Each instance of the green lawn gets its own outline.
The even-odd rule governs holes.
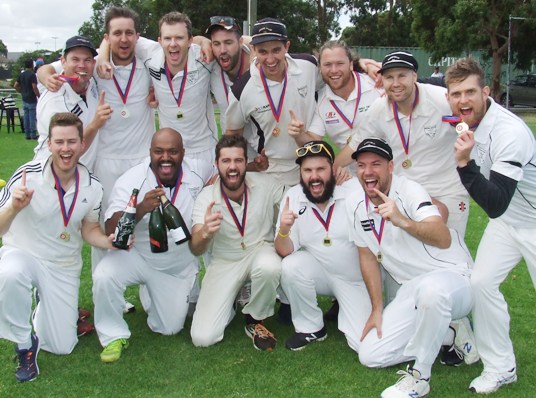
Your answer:
[[[0,397],[267,397],[377,397],[382,390],[396,381],[396,371],[403,366],[373,370],[360,365],[357,356],[346,344],[344,337],[332,323],[327,325],[329,338],[300,352],[290,352],[284,348],[284,340],[293,333],[292,328],[270,320],[266,323],[279,339],[278,347],[271,353],[256,351],[244,333],[242,316],[237,316],[228,328],[223,342],[213,347],[202,349],[193,347],[189,334],[190,319],[179,335],[171,337],[156,335],[149,331],[143,310],[126,316],[132,332],[130,346],[121,360],[113,364],[101,364],[99,357],[101,349],[96,335],[82,337],[74,352],[68,356],[57,356],[42,351],[39,356],[40,376],[35,382],[21,384],[16,381],[14,375],[15,366],[13,344],[4,340],[0,341]],[[536,294],[525,266],[523,262],[510,275],[501,288],[510,305],[511,331],[517,356],[519,382],[502,389],[494,397],[532,397],[536,386],[536,364],[532,357]],[[475,397],[466,390],[469,382],[481,372],[481,364],[456,368],[448,368],[437,363],[434,367],[431,385],[433,397]],[[8,179],[17,166],[31,158],[35,141],[26,141],[22,134],[6,134],[5,126],[0,133],[0,178]],[[473,255],[487,221],[485,214],[473,204],[467,235],[467,242]],[[89,247],[84,248],[85,263],[80,294],[80,306],[92,309]],[[132,288],[127,291],[127,299],[141,308],[136,290]],[[524,118],[536,133],[536,115]],[[329,306],[329,300],[322,298],[321,305],[325,308]]]

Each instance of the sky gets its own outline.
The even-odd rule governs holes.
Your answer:
[[[69,37],[76,35],[81,25],[91,17],[93,0],[0,0],[0,38],[7,47],[8,52],[14,52],[33,51],[37,49],[44,49],[53,50],[62,48]]]

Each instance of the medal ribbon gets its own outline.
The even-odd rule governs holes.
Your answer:
[[[233,209],[229,199],[225,192],[220,181],[220,187],[222,195],[225,201],[227,207],[241,236],[243,241],[246,224],[247,211],[248,207],[248,202],[247,187],[248,186],[244,185],[244,209],[242,219],[242,223],[240,223],[236,214]]]
[[[68,224],[74,210],[75,205],[77,198],[79,190],[79,176],[78,169],[75,169],[75,191],[73,199],[68,211],[66,209],[63,192],[65,192],[62,187],[59,178],[55,172],[53,166],[51,166],[52,173],[54,177],[56,190],[57,190],[58,198],[60,204],[61,212],[63,219],[64,226],[67,227]]]
[[[312,208],[313,212],[317,218],[323,226],[326,231],[326,233],[328,232],[330,223],[332,216],[335,204],[334,202],[330,207],[328,211],[328,214],[326,220],[323,219],[321,215],[316,209]]]
[[[446,116],[442,116],[442,122],[446,122],[450,124],[454,127],[455,127],[457,123],[463,122],[463,118],[453,115],[444,115]],[[476,130],[480,123],[480,121],[475,124],[469,127],[472,131]]]
[[[409,152],[410,134],[411,130],[412,118],[412,114],[414,110],[418,103],[419,96],[419,92],[417,86],[415,87],[416,91],[415,98],[413,103],[412,108],[409,119],[409,130],[407,136],[407,140],[404,134],[398,115],[398,108],[395,101],[392,102],[392,108],[395,121],[399,134],[406,156],[408,156]]]
[[[279,122],[280,117],[285,96],[286,92],[287,82],[287,71],[285,66],[284,73],[283,86],[282,91],[279,102],[278,107],[276,108],[272,98],[270,92],[269,88],[267,84],[265,75],[263,71],[262,67],[260,67],[260,71],[261,79],[266,96],[269,102],[270,107],[273,115],[276,121]]]
[[[241,77],[243,73],[244,63],[244,59],[242,51],[240,53],[240,67],[237,75],[233,81],[234,82],[235,82]],[[226,97],[228,104],[228,98],[229,88],[225,80],[225,73],[222,68],[221,71],[221,78]]]
[[[377,240],[379,245],[381,246],[381,242],[383,235],[385,220],[382,216],[382,219],[380,225],[379,231],[376,231],[375,227],[374,226],[374,222],[368,217],[369,207],[369,199],[367,195],[365,195],[365,200],[367,212],[367,217],[369,221],[372,230]]]
[[[180,109],[180,107],[182,100],[185,87],[187,74],[188,74],[187,65],[185,67],[183,72],[183,76],[181,82],[178,97],[175,96],[173,87],[171,74],[166,64],[165,63],[164,67],[168,84],[170,88],[172,95],[177,103],[177,105]]]
[[[126,105],[127,99],[131,86],[136,67],[136,58],[134,58],[132,64],[132,69],[130,73],[126,88],[124,92],[123,91],[118,82],[114,73],[113,78],[114,83],[124,105]]]
[[[350,121],[342,111],[336,104],[333,100],[329,100],[332,106],[335,110],[341,117],[349,128],[352,129],[354,123],[358,108],[361,96],[361,89],[360,78],[358,73],[354,71],[355,76],[357,84],[357,95],[355,107],[353,117],[351,123]]]
[[[182,183],[183,174],[183,170],[182,167],[181,167],[173,188],[172,189],[173,193],[171,199],[171,203],[174,204],[176,198]],[[156,173],[151,169],[157,181],[159,187],[164,187],[164,186]]]

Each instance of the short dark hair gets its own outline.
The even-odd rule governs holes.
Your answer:
[[[64,127],[71,126],[75,126],[78,130],[79,136],[82,141],[83,137],[83,126],[82,122],[79,117],[72,113],[68,112],[61,112],[54,114],[50,120],[48,138],[51,139],[52,131],[54,127],[59,126]]]
[[[448,87],[452,83],[462,82],[470,76],[475,74],[478,78],[479,87],[484,88],[484,72],[479,63],[476,59],[471,56],[468,57],[458,59],[455,63],[448,67],[445,73],[445,82]]]
[[[185,23],[187,30],[189,38],[193,37],[192,30],[192,23],[189,17],[185,14],[175,11],[173,11],[168,13],[161,17],[159,21],[159,31],[161,31],[161,28],[164,23],[170,25],[181,23]]]
[[[247,143],[244,137],[240,135],[223,135],[216,145],[215,152],[215,156],[216,160],[219,160],[220,156],[221,149],[226,148],[231,148],[233,147],[242,148],[244,152],[244,156],[247,160]]]
[[[34,63],[33,59],[29,58],[31,59],[26,59],[24,62],[24,68],[33,68],[34,64]]]
[[[140,30],[140,22],[139,15],[134,11],[129,8],[123,7],[117,7],[113,6],[108,8],[105,15],[105,27],[106,33],[110,34],[110,20],[118,18],[126,18],[134,20],[134,27],[137,34]]]

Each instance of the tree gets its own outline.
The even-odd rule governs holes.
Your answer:
[[[504,0],[500,1],[488,0],[412,0],[413,18],[412,31],[418,42],[423,48],[432,53],[432,57],[437,60],[446,54],[456,52],[461,53],[473,50],[488,49],[488,55],[492,60],[492,73],[491,88],[492,96],[498,101],[501,91],[501,65],[507,62],[509,15],[530,18],[536,17],[536,2],[521,0]],[[536,26],[536,20],[526,20],[522,29],[516,22],[512,30],[512,43],[519,43],[513,48],[517,65],[521,68],[526,67],[536,54],[536,50],[533,44],[533,33]]]
[[[35,60],[39,58],[43,58],[45,64],[51,63],[59,59],[61,55],[61,49],[54,52],[47,50],[42,49],[29,52],[22,53],[20,57],[13,63],[12,68],[12,82],[16,81],[22,70],[24,70],[24,63],[29,59]]]
[[[405,47],[412,47],[417,44],[411,35],[411,9],[409,0],[403,0],[397,1],[393,0],[385,1],[375,0],[371,1],[365,0],[345,0],[345,4],[351,15],[350,20],[355,26],[347,28],[343,31],[342,37],[349,45],[360,46],[382,46]]]
[[[0,40],[0,55],[7,57],[8,50],[6,45],[5,45],[1,39]]]

